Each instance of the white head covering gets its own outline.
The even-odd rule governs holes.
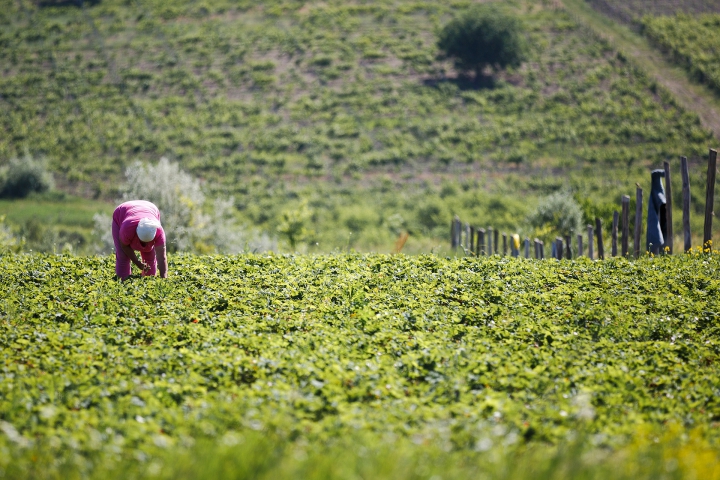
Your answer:
[[[142,218],[139,222],[136,231],[139,239],[143,242],[148,242],[152,241],[155,237],[157,229],[161,227],[159,220],[148,218]]]

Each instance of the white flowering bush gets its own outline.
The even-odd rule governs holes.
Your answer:
[[[168,247],[171,251],[188,251],[200,253],[237,253],[243,251],[263,251],[275,249],[276,242],[267,236],[248,231],[238,224],[232,214],[233,197],[216,199],[211,206],[206,204],[206,197],[203,192],[199,181],[163,156],[155,166],[137,160],[125,171],[126,183],[121,190],[122,194],[120,202],[132,200],[146,200],[155,204],[161,212],[161,221],[167,237]],[[94,218],[95,222],[95,236],[100,239],[101,252],[114,249],[111,231],[111,217],[97,213]]]

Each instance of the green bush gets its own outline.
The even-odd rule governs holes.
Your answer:
[[[447,56],[454,59],[456,67],[462,70],[475,72],[476,80],[480,79],[486,67],[492,67],[495,71],[511,66],[519,66],[524,60],[526,53],[525,43],[522,34],[521,24],[517,18],[506,14],[493,5],[482,5],[470,10],[460,17],[455,19],[444,27],[439,37],[438,46]]]
[[[583,218],[582,210],[571,194],[567,192],[557,192],[547,197],[539,203],[537,209],[529,216],[529,223],[535,230],[536,237],[546,237],[550,235],[570,235],[571,231],[580,232],[583,224],[582,222]]]
[[[51,190],[54,186],[54,181],[52,175],[47,169],[46,162],[42,160],[35,159],[31,156],[27,154],[22,159],[14,158],[10,162],[0,189],[0,197],[5,198],[23,198],[34,192],[42,193]]]

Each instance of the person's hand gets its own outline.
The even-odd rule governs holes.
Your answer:
[[[140,261],[138,266],[142,271],[143,274],[148,274],[150,270],[150,266],[145,262],[144,261]]]

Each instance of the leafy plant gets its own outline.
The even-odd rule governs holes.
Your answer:
[[[312,235],[312,231],[310,227],[312,212],[308,205],[307,201],[303,201],[298,206],[285,209],[281,216],[281,220],[276,230],[287,239],[291,250],[295,250],[299,243],[306,240]]]

